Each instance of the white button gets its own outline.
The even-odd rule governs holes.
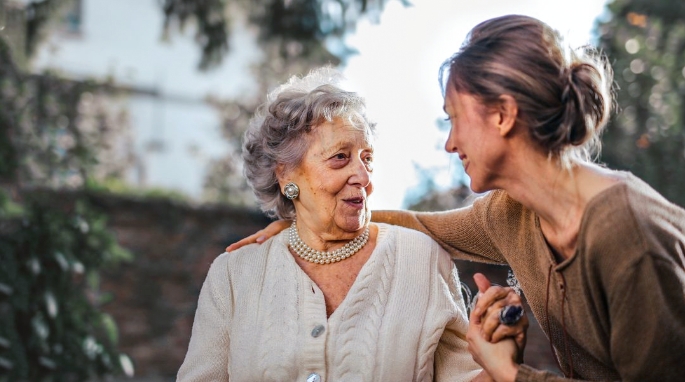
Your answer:
[[[321,379],[320,375],[316,373],[313,373],[309,375],[306,381],[309,382],[320,382],[321,380]]]
[[[312,330],[311,335],[315,338],[319,337],[325,330],[325,327],[322,325],[318,325]]]

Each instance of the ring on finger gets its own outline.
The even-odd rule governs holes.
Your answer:
[[[523,307],[520,305],[506,305],[500,310],[499,321],[503,324],[509,326],[515,325],[519,320],[523,317],[524,313]]]

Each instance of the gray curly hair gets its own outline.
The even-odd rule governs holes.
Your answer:
[[[250,122],[244,137],[242,156],[244,163],[244,173],[250,186],[255,194],[262,210],[269,216],[281,219],[295,219],[295,210],[293,202],[282,195],[276,173],[278,164],[282,164],[286,171],[296,168],[301,162],[310,145],[306,135],[315,127],[327,121],[331,122],[337,118],[342,118],[356,128],[375,135],[375,123],[370,122],[365,115],[365,100],[356,93],[343,90],[340,86],[342,75],[331,67],[324,67],[312,71],[304,77],[293,76],[285,83],[268,94],[266,102],[259,107]]]

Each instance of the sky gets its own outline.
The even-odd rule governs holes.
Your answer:
[[[438,81],[438,70],[442,62],[456,52],[470,29],[481,21],[506,14],[521,14],[535,17],[547,23],[565,35],[570,46],[580,46],[592,42],[594,21],[604,13],[605,0],[468,0],[413,0],[414,6],[404,8],[398,0],[388,2],[378,24],[362,20],[355,34],[348,38],[348,44],[359,52],[348,60],[342,70],[351,88],[366,96],[368,116],[377,122],[378,137],[375,146],[374,184],[375,190],[370,200],[372,209],[396,209],[406,207],[406,196],[418,193],[420,174],[430,174],[439,187],[446,188],[453,184],[453,179],[463,178],[468,184],[458,159],[444,152],[443,147],[448,132],[439,130],[436,121],[445,117],[442,109],[443,103]]]

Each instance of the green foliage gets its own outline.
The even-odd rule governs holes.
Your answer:
[[[253,24],[260,25],[260,38],[265,42],[277,39],[283,42],[284,47],[294,42],[307,46],[312,43],[320,43],[329,38],[342,38],[348,33],[354,31],[358,20],[362,17],[367,17],[377,21],[388,0],[263,0],[257,5],[250,8],[250,18]],[[400,1],[406,6],[410,5],[409,0]]]
[[[51,21],[60,16],[64,10],[68,9],[68,6],[73,4],[75,0],[29,0],[26,5],[25,38],[25,55],[30,56],[35,52],[36,48],[45,35],[47,27]]]
[[[105,217],[85,199],[78,199],[61,207],[54,203],[54,193],[33,194],[23,201],[24,211],[20,216],[0,223],[0,322],[0,381],[83,381],[98,376],[121,373],[126,357],[116,351],[117,331],[111,317],[99,311],[99,306],[106,297],[98,294],[98,271],[130,257],[129,253],[118,246],[111,233],[107,231]]]
[[[16,90],[20,85],[18,80],[19,76],[18,72],[11,57],[11,48],[4,39],[0,38],[0,180],[14,178],[18,163],[17,150],[12,139],[17,126],[17,113],[13,111],[16,106]]]
[[[84,176],[95,163],[92,135],[77,125],[82,95],[97,88],[93,82],[80,82],[65,80],[51,74],[36,76],[23,73],[15,64],[12,58],[12,53],[4,39],[0,39],[0,157],[2,161],[0,165],[0,179],[12,182],[20,182],[36,186],[58,186],[69,182],[70,178]]]
[[[8,219],[15,218],[21,216],[24,212],[23,207],[19,204],[12,201],[10,197],[4,192],[0,191],[0,219]]]
[[[611,167],[627,169],[646,181],[670,200],[685,207],[685,3],[679,0],[664,0],[656,2],[643,0],[616,0],[607,4],[612,18],[599,24],[600,46],[610,57],[619,89],[617,97],[619,113],[612,121],[603,139],[604,143],[601,159]]]
[[[166,17],[164,27],[167,32],[171,24],[176,21],[183,27],[189,19],[197,20],[197,24],[196,40],[202,52],[202,56],[199,66],[202,70],[218,65],[229,49],[228,38],[228,29],[229,25],[228,20],[225,14],[226,5],[224,0],[203,0],[199,1],[187,0],[164,0],[162,7]]]
[[[41,33],[42,28],[61,6],[71,1],[29,1],[26,10],[26,36],[11,43],[5,36],[16,36],[18,28],[0,36],[0,381],[79,381],[130,371],[130,359],[116,351],[117,330],[113,320],[98,309],[106,297],[98,293],[98,271],[131,256],[118,246],[106,227],[104,216],[81,193],[69,202],[55,198],[55,188],[79,188],[93,171],[105,146],[109,127],[101,109],[89,107],[88,102],[104,91],[102,85],[89,81],[70,81],[50,73],[40,75],[28,74],[13,58],[22,54],[16,45],[16,41],[26,41],[29,52]],[[35,188],[46,190],[39,194]]]
[[[202,57],[199,65],[202,70],[218,65],[229,50],[230,25],[234,14],[246,14],[250,23],[258,29],[260,42],[264,45],[275,45],[280,56],[310,57],[322,49],[326,50],[324,42],[328,39],[337,39],[341,41],[345,34],[354,30],[359,19],[364,15],[377,20],[388,0],[194,0],[163,0],[162,5],[165,16],[165,30],[168,34],[171,25],[178,25],[182,28],[191,20],[195,22],[196,30],[196,39],[202,51]],[[344,49],[334,53],[339,59],[341,55],[350,54],[350,50]],[[401,0],[404,5],[409,5],[408,0]]]
[[[188,202],[189,198],[188,196],[179,191],[161,188],[150,187],[143,189],[131,186],[120,178],[115,177],[112,177],[101,180],[90,178],[86,181],[85,189],[91,192],[96,192],[123,195],[144,199],[159,199],[172,200],[180,202]]]

